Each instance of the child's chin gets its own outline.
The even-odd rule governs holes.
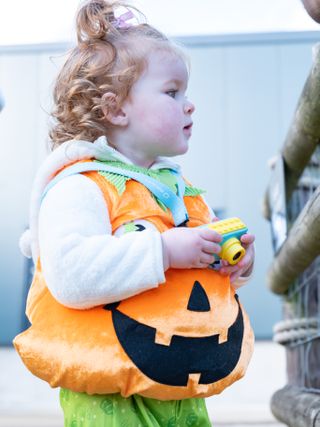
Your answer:
[[[181,155],[186,153],[188,151],[189,147],[188,143],[186,143],[181,149],[179,154],[181,154]]]
[[[188,150],[189,148],[188,143],[184,143],[177,147],[172,147],[175,149],[170,150],[170,153],[168,149],[168,152],[163,156],[168,157],[172,157],[181,155],[185,154]]]

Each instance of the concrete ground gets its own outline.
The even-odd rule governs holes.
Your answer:
[[[273,392],[284,386],[286,381],[285,372],[285,354],[282,347],[271,342],[257,342],[252,360],[245,377],[227,389],[220,395],[207,398],[207,405],[210,416],[215,427],[279,427],[284,426],[275,420],[270,411],[269,402]],[[26,369],[13,349],[0,347],[0,364],[2,371],[0,378],[0,427],[63,427],[63,421],[59,406],[58,389],[51,389],[47,384],[31,375]]]

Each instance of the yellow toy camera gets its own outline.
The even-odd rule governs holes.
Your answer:
[[[240,237],[244,234],[248,232],[248,229],[244,223],[237,217],[226,219],[210,223],[203,226],[211,229],[216,231],[222,235],[223,239],[219,244],[221,247],[221,251],[219,255],[215,254],[216,260],[222,259],[226,260],[229,264],[234,265],[238,263],[244,256],[246,252],[240,241]]]

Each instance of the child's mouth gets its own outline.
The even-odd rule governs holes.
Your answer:
[[[193,123],[191,123],[185,126],[184,127],[183,129],[184,133],[189,134],[187,135],[191,135]]]

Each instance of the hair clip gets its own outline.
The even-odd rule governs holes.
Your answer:
[[[116,29],[124,29],[128,28],[132,26],[133,25],[127,22],[127,21],[132,19],[135,17],[133,13],[130,10],[125,13],[124,13],[115,19],[112,23]]]

